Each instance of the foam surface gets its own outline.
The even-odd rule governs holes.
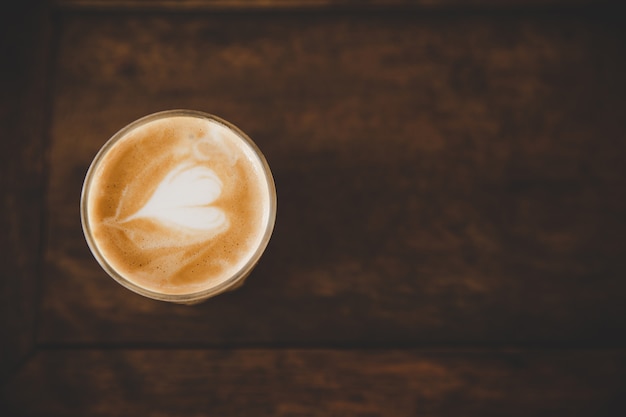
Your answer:
[[[181,232],[189,231],[198,232],[213,232],[227,226],[228,221],[225,214],[222,210],[210,205],[220,196],[222,189],[222,183],[214,172],[209,168],[202,166],[190,166],[182,163],[160,181],[150,199],[138,212],[130,216],[126,221],[141,218],[150,218],[169,227],[179,228]]]
[[[219,123],[189,116],[177,116],[150,122],[129,132],[113,145],[97,167],[88,200],[88,222],[98,250],[111,266],[126,279],[149,290],[173,294],[194,292],[211,287],[227,279],[247,262],[260,243],[269,217],[269,188],[260,162],[253,150],[235,133]]]

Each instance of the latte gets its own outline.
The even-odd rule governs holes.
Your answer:
[[[253,142],[240,130],[215,116],[188,110],[173,110],[150,115],[130,124],[111,138],[96,156],[87,174],[81,202],[81,215],[86,239],[96,259],[109,274],[124,286],[151,298],[184,303],[197,302],[240,284],[257,262],[267,244],[274,225],[276,197],[272,176],[264,157]]]

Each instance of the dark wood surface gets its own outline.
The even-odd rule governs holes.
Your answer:
[[[148,415],[152,416],[211,415],[246,416],[458,416],[575,416],[620,415],[625,411],[623,391],[626,360],[622,352],[518,351],[467,351],[429,352],[408,350],[358,351],[273,349],[269,350],[230,350],[90,350],[72,351],[58,350],[42,352],[30,361],[9,389],[9,410],[29,415],[108,416]]]
[[[0,280],[0,380],[4,380],[27,355],[33,352],[34,344],[36,312],[39,308],[38,292],[42,266],[41,223],[43,208],[43,191],[45,187],[43,155],[47,121],[46,93],[49,79],[49,45],[47,40],[50,28],[48,16],[43,8],[29,8],[24,5],[16,5],[0,14],[0,54],[2,61],[0,72],[0,192],[2,202],[0,252],[2,256],[2,276]]]
[[[381,10],[390,9],[447,10],[471,9],[496,10],[560,9],[579,8],[588,6],[599,7],[610,7],[619,6],[620,0],[466,0],[51,0],[55,6],[62,9],[119,10],[139,10],[143,11],[152,10],[192,11],[203,10],[261,10],[265,9],[274,10],[297,9],[319,10],[340,9],[348,10],[377,9]]]
[[[626,390],[626,165],[626,35],[626,29],[615,13],[574,2],[548,2],[564,12],[531,7],[461,9],[413,9],[410,2],[371,2],[377,7],[362,9],[350,2],[243,2],[225,7],[219,2],[183,3],[180,13],[170,13],[171,3],[120,2],[114,12],[96,2],[60,1],[35,13],[25,9],[3,32],[3,49],[18,56],[3,76],[2,121],[3,253],[7,254],[1,289],[3,387],[0,408],[13,415],[557,415],[620,415]],[[81,232],[78,202],[85,171],[99,147],[119,128],[144,114],[171,108],[192,108],[213,113],[237,124],[257,142],[271,165],[277,185],[279,209],[275,233],[263,259],[242,288],[191,308],[140,298],[106,276],[90,254]]]

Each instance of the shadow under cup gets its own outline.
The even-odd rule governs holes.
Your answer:
[[[268,244],[273,231],[276,214],[276,193],[274,181],[266,159],[254,142],[234,125],[214,115],[192,110],[169,110],[148,115],[127,125],[110,138],[97,153],[88,170],[83,184],[80,207],[82,227],[88,245],[93,255],[104,270],[121,285],[143,296],[158,300],[184,304],[194,304],[240,286],[258,262]],[[146,227],[154,224],[167,232],[174,240],[179,239],[195,250],[170,250],[168,246],[156,249],[144,239],[155,233]],[[118,156],[137,137],[134,150],[141,148],[148,161],[155,161],[137,174],[122,162],[133,159]],[[177,150],[168,156],[159,142],[167,143],[170,136],[193,149],[185,153]],[[193,263],[204,267],[177,266],[165,273],[176,260],[179,253],[193,253]],[[181,162],[169,172],[161,167],[182,158],[191,155],[201,162],[195,165]],[[234,251],[226,248],[239,248],[237,260],[225,268],[222,257]],[[109,233],[100,232],[109,221],[100,221],[105,210],[111,210],[108,218],[115,219]],[[174,277],[190,277],[194,285],[177,287]],[[245,157],[242,163],[232,158],[234,147]],[[229,211],[231,202],[240,203],[251,200],[236,210]],[[242,186],[228,186],[233,181],[250,181]],[[186,183],[201,187],[186,193]],[[113,173],[121,175],[115,181],[104,180]],[[138,193],[148,196],[138,200],[128,196]],[[242,222],[256,215],[248,228]],[[150,152],[161,153],[156,160],[151,160]],[[143,186],[153,179],[158,185]],[[180,120],[187,120],[192,127],[187,126]],[[130,250],[125,247],[130,242],[134,242]],[[142,201],[136,208],[134,201]],[[213,276],[211,271],[222,271]],[[178,229],[184,235],[176,236]],[[247,229],[254,235],[245,235]],[[108,198],[113,202],[104,204]]]

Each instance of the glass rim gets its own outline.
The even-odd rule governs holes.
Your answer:
[[[110,137],[100,148],[91,162],[84,179],[81,192],[80,205],[80,214],[83,233],[92,254],[105,272],[120,284],[130,290],[140,295],[157,300],[185,304],[194,304],[239,286],[257,264],[269,243],[275,225],[277,206],[277,197],[274,179],[268,163],[264,155],[254,141],[244,132],[233,124],[215,115],[201,111],[186,109],[172,109],[160,111],[146,115],[127,124]],[[269,194],[267,221],[259,244],[244,265],[231,276],[217,284],[201,290],[188,293],[170,294],[154,291],[135,284],[113,268],[101,252],[93,236],[89,222],[88,197],[95,172],[112,147],[134,129],[150,122],[176,116],[194,117],[211,121],[219,124],[235,133],[253,152],[262,168],[262,172]]]

